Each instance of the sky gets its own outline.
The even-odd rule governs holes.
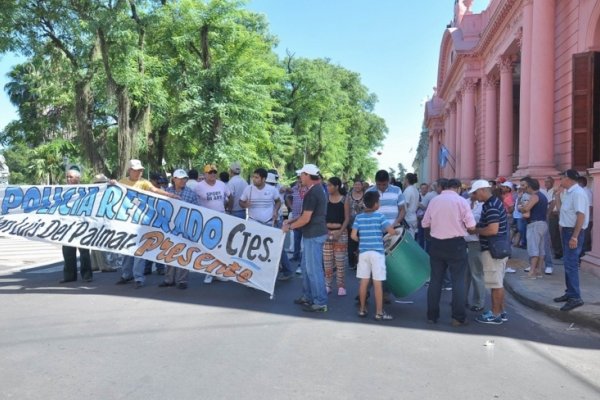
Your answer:
[[[446,26],[453,18],[454,0],[250,0],[246,8],[266,15],[272,34],[278,37],[279,45],[275,50],[282,57],[289,51],[298,57],[313,58],[329,58],[333,63],[360,74],[363,84],[379,98],[374,112],[385,119],[389,132],[378,155],[374,154],[382,169],[397,168],[400,162],[411,172],[424,116],[423,104],[432,94],[436,83],[439,52],[442,36]],[[4,90],[0,90],[0,130],[17,115]],[[9,54],[0,56],[0,89],[8,82],[6,75],[12,66],[20,60],[17,56]],[[490,0],[475,0],[471,10],[476,13],[486,8]]]

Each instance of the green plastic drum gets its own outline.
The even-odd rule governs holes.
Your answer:
[[[409,234],[402,232],[399,239],[391,246],[386,251],[386,264],[387,270],[386,285],[395,297],[405,297],[413,293],[423,286],[430,276],[430,265],[429,256]]]

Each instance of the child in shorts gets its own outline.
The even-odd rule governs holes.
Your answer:
[[[352,239],[359,242],[359,260],[357,266],[357,276],[360,280],[359,295],[360,307],[358,315],[362,317],[367,317],[366,301],[368,285],[372,276],[375,296],[376,309],[375,320],[381,321],[394,319],[383,310],[383,298],[382,281],[386,281],[386,271],[383,232],[394,235],[395,231],[382,213],[378,212],[379,206],[379,192],[366,192],[363,199],[366,211],[357,215],[353,224],[351,235]]]

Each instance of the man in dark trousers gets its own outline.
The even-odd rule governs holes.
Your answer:
[[[77,250],[79,250],[80,256],[80,271],[82,279],[86,282],[91,282],[93,278],[91,263],[90,253],[88,249],[72,247],[70,246],[62,246],[62,251],[64,260],[63,279],[58,283],[65,283],[72,282],[77,280]],[[71,166],[66,175],[67,184],[72,185],[80,184],[81,174],[79,167],[75,166]]]
[[[465,284],[465,277],[467,262],[467,245],[464,237],[468,235],[467,229],[474,229],[476,224],[468,201],[458,194],[462,184],[456,179],[450,179],[447,187],[442,187],[442,192],[430,201],[422,221],[422,226],[430,229],[431,240],[430,255],[431,277],[427,297],[427,318],[429,323],[437,323],[440,313],[440,300],[443,280],[447,270],[450,271],[453,289],[452,294],[452,326],[461,326],[467,324],[465,308],[466,301]]]

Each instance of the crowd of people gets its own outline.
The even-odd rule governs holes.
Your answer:
[[[440,179],[432,184],[418,183],[417,174],[407,173],[402,183],[396,183],[386,170],[376,172],[373,186],[357,176],[351,186],[335,176],[325,180],[316,164],[307,164],[297,171],[297,180],[289,187],[280,186],[277,171],[259,167],[253,171],[249,183],[241,177],[240,162],[231,163],[227,172],[219,171],[214,164],[206,164],[201,171],[176,169],[169,180],[160,174],[149,174],[150,181],[143,178],[144,167],[139,160],[130,160],[126,178],[119,181],[123,185],[149,191],[240,218],[281,229],[291,235],[291,259],[283,248],[277,281],[285,281],[302,274],[303,292],[294,302],[308,312],[327,312],[329,295],[347,296],[346,273],[353,270],[360,281],[357,299],[359,318],[368,316],[367,300],[371,283],[374,290],[376,320],[383,321],[394,319],[384,308],[391,295],[386,285],[385,234],[394,235],[400,231],[414,238],[429,255],[431,272],[427,290],[427,322],[434,324],[440,319],[441,290],[452,290],[452,326],[468,324],[467,309],[477,313],[476,322],[498,325],[509,320],[504,305],[503,274],[516,271],[506,267],[511,246],[526,247],[529,258],[526,278],[537,279],[544,274],[552,274],[552,256],[564,259],[566,292],[553,300],[565,303],[561,309],[567,311],[583,305],[579,288],[578,264],[580,255],[587,245],[592,201],[585,177],[570,169],[561,174],[560,185],[556,186],[553,177],[545,178],[543,190],[536,179],[524,177],[516,184],[500,177],[495,181],[477,180],[466,186],[457,179]],[[113,272],[121,267],[120,285],[133,282],[135,289],[145,286],[145,275],[152,273],[152,262],[133,257],[64,246],[63,251],[65,261],[63,283],[77,280],[76,253],[79,249],[81,278],[88,282],[92,280],[92,271]],[[187,289],[189,270],[156,263],[157,274],[165,276],[159,286]],[[67,184],[78,184],[82,175],[75,167],[67,172]],[[103,175],[97,175],[92,182],[116,184]],[[212,284],[213,276],[207,273],[203,283]],[[492,302],[486,307],[487,289]],[[296,270],[292,266],[292,261],[301,264]]]

